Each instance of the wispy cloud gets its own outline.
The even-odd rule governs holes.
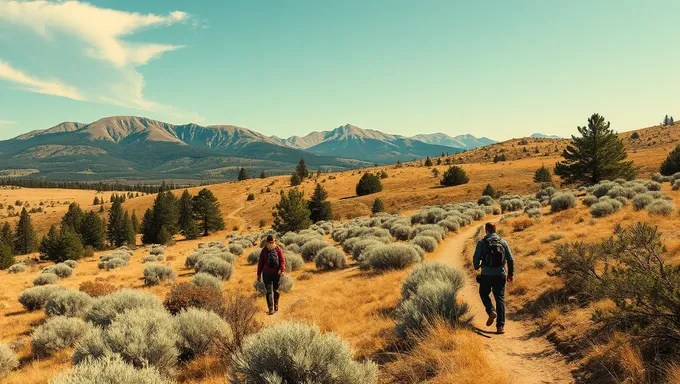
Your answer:
[[[149,111],[174,110],[174,108],[146,99],[143,92],[145,83],[143,77],[135,68],[144,65],[168,52],[174,51],[183,47],[179,45],[126,41],[125,38],[149,28],[168,26],[178,23],[188,22],[192,19],[186,12],[175,11],[165,15],[136,13],[98,7],[88,3],[76,1],[61,2],[0,0],[0,21],[30,29],[48,41],[65,36],[69,36],[82,44],[83,53],[90,58],[110,64],[112,70],[116,72],[116,82],[111,86],[106,95],[88,95],[88,99]],[[27,88],[34,91],[39,87]],[[65,93],[73,96],[79,93]]]
[[[49,80],[41,79],[27,75],[21,71],[14,68],[4,61],[0,60],[0,78],[19,85],[21,89],[33,92],[50,95],[65,97],[76,100],[84,100],[82,94],[75,88],[56,80]]]

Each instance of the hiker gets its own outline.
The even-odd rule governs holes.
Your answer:
[[[285,274],[285,261],[283,251],[276,243],[276,238],[272,235],[267,235],[266,244],[262,249],[258,261],[257,280],[264,282],[266,293],[266,298],[270,316],[278,311],[279,295],[278,287],[280,278]]]
[[[504,334],[505,318],[505,290],[506,282],[512,282],[514,277],[514,262],[512,254],[506,241],[502,239],[496,233],[496,226],[492,223],[485,223],[486,236],[477,243],[473,258],[473,264],[476,271],[481,267],[481,275],[477,276],[477,280],[480,285],[479,290],[480,296],[488,315],[486,326],[491,326],[497,318],[497,334]],[[495,309],[489,295],[493,291],[496,306]],[[505,266],[507,262],[507,274]]]

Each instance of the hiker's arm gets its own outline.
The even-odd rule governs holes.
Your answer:
[[[511,251],[509,246],[506,241],[505,243],[504,241],[504,245],[506,253],[506,257],[508,268],[508,276],[512,278],[514,275],[514,259]]]
[[[264,248],[260,253],[260,255],[258,259],[258,267],[257,272],[258,280],[262,274],[265,262],[265,258],[263,256],[264,252]]]
[[[481,242],[478,242],[476,246],[475,251],[473,257],[473,265],[475,270],[479,269],[481,265]]]
[[[280,266],[280,274],[284,274],[285,272],[285,258],[283,252],[283,251],[279,246],[278,248],[278,254]]]

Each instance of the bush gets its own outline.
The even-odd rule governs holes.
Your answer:
[[[45,304],[45,312],[47,316],[82,317],[91,307],[94,300],[86,293],[77,290],[69,289],[64,289],[53,292],[49,297]]]
[[[363,196],[368,195],[382,191],[382,184],[379,176],[369,173],[365,173],[361,178],[356,186],[356,192],[357,196]]]
[[[573,193],[569,192],[559,192],[552,196],[550,200],[551,212],[556,213],[554,212],[559,212],[567,209],[575,207],[577,203],[577,198]]]
[[[315,259],[316,268],[321,270],[342,269],[346,267],[346,260],[345,255],[340,249],[333,247],[328,246],[322,249],[316,254]]]
[[[223,288],[223,282],[215,276],[205,273],[198,273],[194,275],[191,281],[192,284],[198,287],[212,288],[219,292],[221,292]]]
[[[489,206],[493,206],[494,204],[494,200],[492,196],[487,195],[483,195],[479,200],[478,198],[477,204],[480,205]]]
[[[466,315],[469,309],[467,304],[458,302],[458,294],[459,290],[446,281],[438,280],[424,282],[419,286],[416,294],[411,296],[400,304],[396,311],[397,333],[399,337],[404,337],[415,332],[421,332],[430,324],[439,319],[446,321],[455,326],[468,323],[471,320]]]
[[[45,273],[42,273],[35,278],[33,282],[34,286],[39,286],[46,285],[55,284],[58,279],[58,277],[56,274],[49,272]]]
[[[229,248],[229,252],[233,254],[238,256],[242,255],[244,251],[244,247],[240,244],[230,244],[228,250]]]
[[[613,202],[617,200],[607,199],[594,204],[590,208],[591,214],[595,217],[602,217],[610,215],[618,211],[617,205]],[[616,202],[619,204],[621,203]]]
[[[55,265],[54,272],[59,278],[66,278],[71,276],[73,272],[73,269],[66,264],[64,263],[60,263]]]
[[[660,191],[661,189],[661,185],[659,182],[653,181],[648,181],[645,185],[646,189],[650,191]]]
[[[420,247],[424,250],[428,252],[432,252],[436,249],[438,241],[434,237],[430,236],[423,235],[419,235],[414,237],[411,241]]]
[[[301,255],[287,250],[284,254],[286,269],[288,271],[295,271],[301,269],[304,265],[304,261]]]
[[[501,210],[503,213],[521,210],[524,208],[524,204],[521,199],[517,198],[513,199],[504,200],[500,202]]]
[[[107,356],[106,358],[95,360],[88,360],[76,366],[74,370],[56,376],[50,380],[50,384],[82,384],[105,383],[128,384],[172,384],[173,382],[161,376],[157,369],[149,367],[137,369],[131,365],[127,364],[118,356]]]
[[[648,213],[651,215],[656,215],[667,216],[674,212],[674,205],[672,201],[664,199],[657,199],[648,204],[647,207]]]
[[[590,207],[594,204],[598,202],[599,200],[596,196],[592,195],[586,195],[583,199],[582,201],[585,206]]]
[[[150,254],[155,256],[162,255],[164,254],[164,250],[163,246],[159,245],[153,245],[151,251],[150,249]]]
[[[317,327],[300,323],[282,322],[266,328],[246,339],[242,350],[235,355],[232,376],[232,383],[321,383],[338,384],[342,383],[373,384],[377,383],[378,370],[376,365],[370,362],[360,363],[352,359],[353,352],[348,344],[333,333],[322,334]]]
[[[8,345],[0,343],[0,379],[4,377],[11,371],[17,368],[19,364],[18,360],[14,353]]]
[[[172,268],[166,265],[158,264],[151,264],[144,269],[144,283],[146,286],[150,286],[159,284],[160,282],[168,280],[173,281],[176,279],[176,274]]]
[[[284,275],[280,277],[279,286],[279,290],[284,293],[292,291],[292,290],[294,286],[294,281],[290,275],[288,274],[284,274]]]
[[[512,223],[512,224],[514,232],[520,232],[534,225],[534,221],[532,219],[526,218],[521,218],[516,220]]]
[[[225,300],[221,293],[221,289],[217,290],[213,287],[203,286],[199,286],[192,283],[180,283],[173,286],[166,298],[163,304],[170,313],[176,314],[183,310],[190,308],[197,308],[221,314],[224,310]]]
[[[145,256],[142,260],[142,263],[157,262],[161,262],[164,260],[164,256],[162,255],[147,255],[149,256]]]
[[[8,272],[11,274],[14,274],[27,271],[26,270],[26,265],[23,263],[18,263],[14,264],[8,268]]]
[[[73,269],[74,269],[78,267],[78,263],[74,260],[66,260],[62,263]]]
[[[462,167],[452,166],[444,172],[443,177],[440,182],[440,185],[445,186],[455,186],[465,184],[469,182],[469,179]]]
[[[34,330],[31,336],[31,346],[33,356],[39,358],[48,357],[52,355],[57,351],[75,346],[86,334],[92,326],[81,319],[70,317],[57,316],[48,320],[43,324]]]
[[[260,254],[261,253],[261,249],[255,249],[248,254],[247,258],[247,262],[252,265],[254,265],[258,263]]]
[[[536,199],[541,200],[549,199],[553,197],[553,195],[559,192],[553,187],[546,187],[548,188],[540,189],[535,195]]]
[[[129,263],[129,258],[130,260],[129,254],[125,253],[116,253],[102,256],[98,265],[98,268],[108,271],[119,268],[127,266]]]
[[[116,291],[116,287],[111,284],[99,282],[93,282],[84,282],[79,285],[79,290],[86,293],[92,297],[99,297],[107,295]]]
[[[65,288],[57,285],[44,285],[25,289],[19,297],[18,300],[28,311],[31,311],[43,308],[52,293]]]
[[[374,246],[379,246],[385,244],[375,238],[368,238],[366,239],[361,239],[355,243],[352,249],[352,257],[355,261],[359,261],[361,259],[364,252],[365,251]]]
[[[163,308],[161,300],[156,296],[150,293],[143,292],[132,289],[122,289],[97,299],[85,316],[86,320],[96,325],[104,327],[108,326],[119,314],[135,309],[139,309],[150,312]]]
[[[412,296],[417,294],[419,287],[427,282],[436,281],[442,281],[447,283],[457,291],[463,288],[466,280],[466,275],[462,270],[452,267],[440,262],[425,262],[420,265],[415,267],[404,281],[401,289],[402,301],[408,300]]]
[[[233,271],[233,265],[221,259],[213,257],[210,257],[202,260],[197,264],[195,269],[197,273],[207,273],[223,280],[227,280],[231,279]]]
[[[233,335],[230,325],[217,314],[213,312],[195,308],[189,308],[178,313],[175,318],[178,337],[178,344],[179,351],[184,360],[209,353],[219,352],[227,345],[233,343]]]
[[[564,234],[560,233],[552,233],[547,236],[541,239],[541,243],[547,244],[561,239],[564,238]]]
[[[360,267],[364,269],[384,270],[397,269],[404,269],[410,265],[418,262],[422,259],[417,249],[413,246],[405,244],[393,243],[369,248],[363,257],[360,263]]]
[[[633,206],[634,210],[638,211],[643,209],[649,205],[653,200],[654,202],[654,196],[648,193],[643,193],[645,194],[640,194],[636,195],[633,199]]]
[[[542,269],[546,267],[548,264],[548,260],[547,260],[544,258],[536,258],[538,259],[534,259],[532,264],[534,268],[538,269]]]
[[[672,190],[674,190],[675,191],[680,189],[680,179],[676,180],[675,180],[672,185]]]
[[[323,240],[313,240],[304,244],[301,248],[301,253],[304,260],[309,262],[314,260],[317,253],[321,250],[327,247],[332,246],[329,243]]]

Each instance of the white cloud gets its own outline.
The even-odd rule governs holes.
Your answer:
[[[58,96],[70,98],[76,100],[84,100],[84,98],[80,92],[75,88],[56,80],[46,80],[37,78],[27,75],[21,71],[14,68],[4,61],[0,60],[0,78],[19,85],[25,90],[38,93]]]

